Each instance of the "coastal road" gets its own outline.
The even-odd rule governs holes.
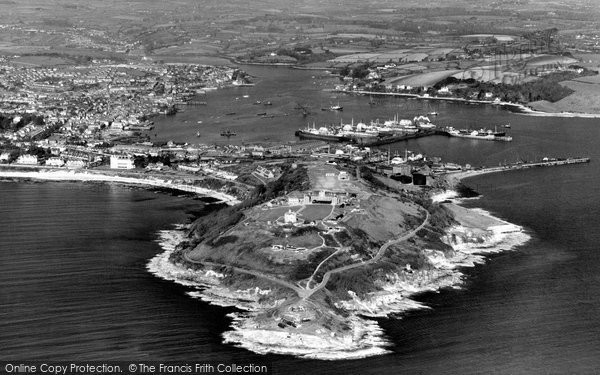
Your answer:
[[[302,294],[301,297],[305,299],[310,297],[313,294],[325,287],[329,280],[331,275],[374,263],[379,261],[389,247],[404,241],[412,237],[427,225],[430,217],[428,210],[423,209],[426,213],[425,220],[418,227],[398,238],[390,240],[381,246],[377,254],[372,258],[364,262],[343,266],[326,272],[323,277],[322,281],[318,285],[311,289],[302,290]]]

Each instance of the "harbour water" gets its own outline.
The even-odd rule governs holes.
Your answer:
[[[508,221],[525,227],[533,239],[518,250],[492,256],[487,263],[468,270],[464,290],[449,290],[423,295],[418,299],[433,308],[379,321],[392,344],[391,354],[352,361],[314,361],[274,355],[261,356],[222,343],[221,335],[231,323],[226,316],[232,309],[216,307],[187,296],[188,288],[154,277],[145,269],[149,260],[162,251],[156,242],[162,232],[186,220],[186,210],[211,211],[203,202],[117,186],[64,183],[0,183],[0,342],[3,359],[104,360],[172,360],[271,363],[277,373],[381,373],[504,373],[594,373],[600,366],[600,323],[596,317],[600,307],[600,229],[600,148],[600,131],[595,120],[528,117],[509,113],[494,107],[388,98],[373,107],[368,97],[338,96],[314,89],[308,77],[323,73],[279,69],[267,80],[269,68],[251,68],[250,73],[264,78],[265,86],[230,89],[208,94],[206,109],[199,106],[157,123],[157,138],[191,142],[219,140],[219,128],[205,120],[207,139],[194,137],[201,111],[224,112],[211,106],[211,95],[235,103],[235,98],[249,95],[248,101],[270,98],[275,108],[278,92],[288,105],[296,98],[314,101],[316,122],[355,118],[391,118],[397,110],[402,118],[433,111],[440,113],[436,122],[457,127],[489,127],[510,122],[514,142],[490,142],[439,137],[424,138],[390,146],[392,150],[422,152],[456,162],[491,166],[501,162],[552,156],[588,155],[593,161],[586,165],[544,168],[480,176],[466,181],[484,195],[464,205],[483,208]],[[240,135],[233,142],[253,142],[269,136],[274,141],[292,141],[294,130],[306,123],[301,115],[261,120],[254,113],[251,120],[233,118],[226,126]],[[330,101],[344,106],[344,112],[316,112]]]

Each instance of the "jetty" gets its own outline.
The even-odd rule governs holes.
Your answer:
[[[493,167],[487,167],[475,169],[455,171],[448,172],[443,175],[450,186],[454,186],[463,179],[484,174],[516,170],[520,170],[532,168],[547,167],[588,163],[592,160],[588,157],[570,157],[568,158],[545,158],[539,161],[531,162],[520,162]]]

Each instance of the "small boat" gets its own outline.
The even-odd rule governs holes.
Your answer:
[[[502,126],[505,128],[511,128],[511,124],[506,124]]]
[[[202,124],[203,121],[199,120],[201,121],[197,121],[198,124]]]
[[[200,137],[200,132],[199,130],[196,134],[197,137]]]
[[[229,116],[234,115],[237,113],[235,112],[230,112],[225,114],[225,115]]]
[[[231,132],[231,130],[225,130],[227,131],[222,131],[220,135],[226,137],[236,136],[237,134],[235,132]]]
[[[249,95],[243,95],[243,98],[249,98]]]
[[[253,103],[254,105],[258,105],[262,104],[262,102],[258,100]]]
[[[433,111],[435,112],[430,112],[429,115],[433,116],[437,116],[438,114],[438,112],[437,112]]]
[[[266,105],[272,105],[272,102],[268,101],[267,101],[262,104]]]
[[[338,105],[334,105],[330,106],[329,110],[330,109],[332,111],[342,111],[343,109],[343,107],[339,105],[339,102]]]
[[[267,112],[260,112],[262,113],[257,113],[257,116],[263,116],[267,115]]]

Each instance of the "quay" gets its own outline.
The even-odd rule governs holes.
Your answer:
[[[409,133],[400,135],[382,136],[372,139],[360,137],[355,137],[351,139],[352,143],[363,146],[371,147],[372,146],[377,146],[394,143],[406,140],[413,139],[440,134],[444,136],[443,132],[436,130],[424,130],[414,133]]]

